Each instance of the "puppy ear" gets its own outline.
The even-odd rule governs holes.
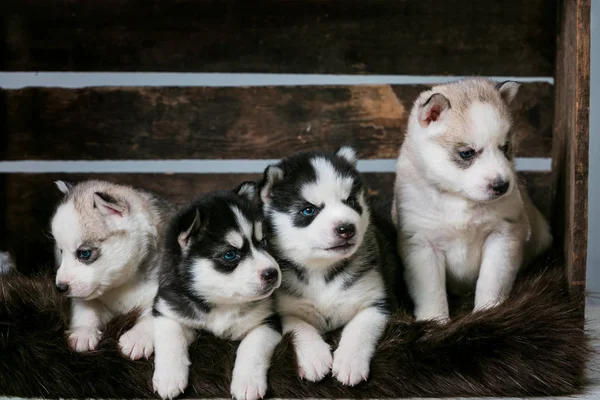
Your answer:
[[[283,170],[277,165],[273,164],[273,165],[268,166],[264,173],[263,178],[259,185],[260,195],[260,200],[266,204],[270,203],[271,197],[272,192],[274,184],[282,180],[284,176]]]
[[[500,93],[502,97],[506,104],[510,104],[516,96],[521,85],[520,83],[513,81],[504,81],[496,84],[496,88]]]
[[[58,180],[54,182],[59,191],[63,193],[63,194],[67,194],[72,188],[74,186],[70,183],[65,181],[59,180]]]
[[[247,181],[245,182],[244,182],[235,189],[234,188],[234,192],[238,194],[239,196],[243,197],[252,202],[256,199],[257,185],[255,182],[251,181]]]
[[[191,235],[197,232],[201,225],[199,210],[195,208],[182,217],[182,226],[185,230],[181,231],[178,236],[178,243],[182,249],[188,247]]]
[[[419,108],[418,116],[420,125],[424,128],[428,127],[431,123],[439,120],[443,112],[450,109],[451,105],[449,101],[445,96],[440,93],[435,93],[428,98]]]
[[[110,216],[117,216],[122,217],[128,212],[129,208],[128,204],[124,201],[118,200],[114,197],[104,192],[94,192],[94,207],[98,209],[103,215]]]
[[[356,167],[357,161],[357,154],[354,148],[350,146],[343,146],[339,148],[339,149],[336,153],[336,155],[345,159],[346,160],[355,167]]]

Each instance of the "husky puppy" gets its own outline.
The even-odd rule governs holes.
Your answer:
[[[223,339],[241,340],[237,353],[231,385],[231,394],[235,399],[254,400],[264,397],[267,387],[267,372],[274,349],[281,339],[280,322],[274,311],[273,291],[281,285],[281,274],[278,264],[267,251],[260,218],[260,209],[253,200],[256,190],[255,183],[247,182],[234,191],[209,193],[180,212],[171,225],[168,241],[168,253],[161,271],[159,290],[154,303],[155,329],[155,370],[153,379],[154,389],[162,398],[172,398],[183,392],[187,385],[189,364],[188,348],[195,336],[195,329],[204,329]]]
[[[62,181],[57,181],[56,185],[65,195],[58,206],[51,223],[52,233],[55,240],[55,250],[59,266],[56,277],[56,289],[72,299],[72,313],[68,333],[68,345],[77,352],[87,352],[95,349],[101,337],[103,327],[114,315],[138,309],[142,312],[134,327],[120,336],[119,345],[123,354],[132,359],[151,356],[153,350],[152,305],[158,286],[157,268],[164,249],[164,226],[174,211],[168,203],[148,193],[128,187],[91,179],[72,186]]]
[[[384,279],[387,267],[396,268],[394,254],[372,223],[362,180],[355,166],[357,161],[355,151],[349,147],[343,147],[336,153],[317,152],[297,154],[267,168],[259,187],[270,245],[282,270],[283,278],[282,286],[276,293],[277,310],[282,319],[283,333],[292,333],[300,377],[312,381],[319,381],[331,370],[336,378],[345,385],[355,385],[368,378],[371,359],[395,303]],[[339,345],[332,358],[330,347],[322,338],[322,334],[344,326]]]
[[[453,291],[463,292],[475,289],[475,310],[481,310],[501,303],[509,294],[519,268],[549,247],[551,240],[548,223],[532,203],[524,187],[518,184],[513,161],[513,120],[509,105],[517,93],[520,84],[508,81],[497,85],[486,79],[473,78],[435,87],[422,93],[415,102],[409,118],[406,139],[401,148],[397,164],[393,215],[399,230],[398,242],[405,269],[406,282],[415,305],[416,320],[447,320],[449,316],[446,287]]]

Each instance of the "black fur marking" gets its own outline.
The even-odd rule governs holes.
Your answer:
[[[344,204],[356,211],[359,215],[362,215],[363,209],[359,202],[358,201],[355,197],[351,195],[348,199],[344,201]]]
[[[381,299],[374,301],[371,305],[371,307],[377,308],[377,312],[378,311],[385,315],[391,315],[391,307],[390,303],[388,299]]]
[[[282,332],[282,325],[280,317],[278,314],[274,313],[268,317],[263,321],[263,323],[272,329],[281,334]]]
[[[177,287],[169,288],[161,287],[156,298],[161,299],[168,304],[170,310],[175,312],[182,317],[190,319],[199,319],[202,315],[210,312],[213,307],[201,297],[193,293],[186,287]]]
[[[283,259],[279,259],[278,263],[282,272],[287,271],[294,273],[298,280],[303,283],[307,285],[309,284],[308,274],[303,268],[290,261]]]
[[[352,258],[348,259],[345,259],[336,264],[330,268],[327,272],[324,277],[324,279],[327,284],[331,283],[334,279],[344,272],[347,271],[348,266]]]
[[[319,207],[299,200],[297,203],[296,210],[292,218],[293,226],[298,227],[304,227],[308,226],[312,223],[319,213],[324,207]],[[308,216],[303,214],[303,211],[308,208],[314,208],[314,214]]]
[[[373,262],[369,260],[369,261],[365,262],[362,266],[354,271],[346,278],[344,282],[343,289],[349,289],[361,279],[370,271],[377,265],[377,261]]]
[[[236,249],[239,256],[235,261],[228,261],[221,256],[231,249],[231,245],[225,241],[226,234],[237,227],[237,231],[241,234],[242,230],[231,207],[237,208],[250,223],[256,220],[258,213],[256,206],[246,199],[236,195],[232,192],[215,192],[204,197],[182,212],[174,224],[174,230],[181,232],[190,226],[196,207],[200,214],[201,225],[200,230],[190,237],[190,244],[184,256],[174,245],[173,241],[179,233],[170,234],[171,243],[170,250],[176,253],[178,257],[185,257],[179,262],[187,268],[191,268],[194,260],[201,259],[212,260],[212,264],[216,270],[222,273],[231,273],[250,251],[250,245],[246,237],[242,249]]]
[[[512,138],[514,134],[511,130],[508,135],[508,137],[507,142],[503,145],[499,147],[500,149],[508,160],[512,160],[513,158],[513,149]]]

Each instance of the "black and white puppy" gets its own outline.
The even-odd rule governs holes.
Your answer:
[[[355,166],[357,160],[354,148],[342,147],[337,153],[315,152],[297,154],[267,168],[259,187],[270,247],[281,268],[283,276],[282,286],[276,293],[277,310],[282,319],[283,333],[292,332],[300,377],[312,381],[319,381],[331,370],[336,378],[345,385],[355,385],[368,378],[371,360],[395,302],[392,290],[387,287],[393,280],[392,274],[396,267],[394,248],[373,223],[366,199],[363,182]],[[339,346],[332,357],[330,347],[320,335],[344,326]]]
[[[188,348],[195,337],[195,329],[204,329],[221,338],[240,341],[231,384],[231,394],[235,399],[254,400],[264,397],[267,389],[267,373],[274,349],[281,339],[281,326],[274,312],[273,291],[281,285],[281,274],[278,264],[267,251],[260,220],[260,209],[253,200],[256,189],[255,183],[244,183],[234,191],[209,193],[182,210],[174,220],[167,241],[167,260],[161,268],[159,290],[154,302],[155,368],[153,379],[154,390],[163,398],[173,398],[183,392],[188,382],[189,364]]]

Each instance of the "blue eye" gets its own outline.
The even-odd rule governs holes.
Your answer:
[[[303,209],[301,213],[305,216],[310,216],[314,215],[316,210],[315,209],[314,207],[308,207],[304,209]]]
[[[87,260],[91,257],[92,253],[90,250],[78,250],[77,253],[77,258],[81,260]]]
[[[222,257],[227,261],[232,261],[236,259],[237,257],[237,252],[233,250],[230,250],[225,253],[224,253]]]
[[[467,160],[473,158],[475,154],[475,151],[471,149],[463,151],[462,150],[459,154],[462,159]]]

